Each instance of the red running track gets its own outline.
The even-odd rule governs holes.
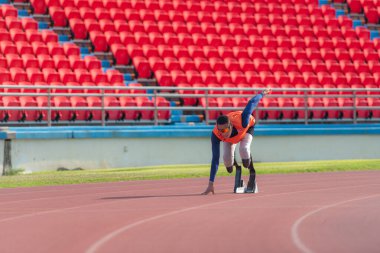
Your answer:
[[[62,253],[163,252],[348,252],[380,252],[379,228],[380,224],[380,171],[362,172],[316,173],[278,175],[258,175],[259,194],[231,194],[233,177],[217,178],[215,195],[203,196],[199,195],[206,187],[207,179],[192,179],[126,182],[48,187],[8,189],[0,189],[0,253]]]

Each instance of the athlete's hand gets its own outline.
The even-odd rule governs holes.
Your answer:
[[[264,95],[270,94],[272,90],[271,88],[267,88],[263,90],[262,93]]]
[[[203,195],[207,195],[211,192],[212,194],[216,194],[214,193],[214,189],[213,182],[210,181],[207,188],[202,194]]]

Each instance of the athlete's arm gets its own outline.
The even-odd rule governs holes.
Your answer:
[[[214,182],[217,171],[218,171],[220,154],[220,141],[213,132],[211,137],[212,149],[212,158],[210,172],[210,176],[209,180],[210,182]]]
[[[263,99],[264,95],[269,94],[271,90],[270,88],[267,88],[259,94],[258,94],[249,100],[242,114],[242,125],[244,128],[248,126],[250,117],[256,107],[261,99],[262,97]]]

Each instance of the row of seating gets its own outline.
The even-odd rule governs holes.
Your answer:
[[[305,49],[301,48],[294,48],[291,50],[282,47],[277,49],[265,47],[261,49],[257,48],[249,47],[248,50],[244,49],[240,51],[240,47],[235,47],[236,51],[230,48],[220,47],[220,48],[208,46],[202,48],[197,46],[190,46],[191,52],[183,46],[175,46],[172,48],[162,47],[161,50],[145,45],[142,47],[136,44],[132,44],[128,48],[135,61],[138,59],[141,61],[150,62],[151,68],[156,64],[164,65],[170,71],[174,69],[181,69],[185,70],[193,69],[204,70],[200,65],[210,65],[205,69],[215,69],[215,64],[219,65],[224,64],[224,69],[231,71],[234,70],[246,70],[245,65],[250,65],[255,70],[270,69],[262,65],[272,65],[277,62],[281,65],[291,62],[315,65],[331,63],[329,64],[339,63],[343,68],[342,63],[355,66],[358,61],[368,69],[368,65],[375,65],[379,62],[380,55],[377,51],[369,49],[363,50],[352,48],[348,50],[340,48],[334,50],[325,48],[320,49],[310,48]],[[175,66],[174,68],[169,66]]]
[[[200,11],[196,12],[192,11],[185,11],[181,12],[177,11],[168,12],[157,9],[156,10],[146,9],[140,10],[132,9],[128,9],[123,12],[119,9],[109,9],[101,8],[93,9],[84,7],[80,8],[72,7],[50,7],[49,11],[55,26],[66,26],[70,19],[92,20],[99,21],[101,26],[105,24],[123,20],[134,21],[168,22],[170,23],[179,22],[210,23],[215,24],[220,23],[243,24],[247,23],[254,24],[264,24],[268,25],[272,24],[291,25],[332,25],[337,26],[338,22],[334,21],[335,11],[322,11],[314,6],[312,6],[312,13],[307,12],[296,12],[295,9],[288,9],[283,13],[258,13],[247,11],[242,13],[220,12]]]
[[[110,46],[114,43],[129,45],[127,44],[131,43],[159,45],[162,44],[176,45],[174,44],[191,45],[213,45],[234,46],[247,46],[266,45],[274,47],[279,46],[283,43],[292,44],[301,43],[305,45],[308,41],[320,43],[319,40],[332,41],[337,41],[355,44],[359,48],[364,49],[370,47],[370,35],[368,30],[358,27],[355,30],[351,28],[332,29],[321,27],[314,27],[314,30],[308,26],[302,26],[298,27],[292,26],[272,26],[258,27],[250,25],[242,26],[234,31],[236,34],[225,33],[221,34],[216,34],[214,26],[207,26],[203,29],[199,26],[191,26],[191,24],[186,24],[195,31],[188,32],[180,29],[175,29],[171,26],[163,32],[158,29],[145,32],[143,27],[130,31],[123,31],[119,32],[109,31],[104,33],[105,39]],[[93,31],[99,34],[104,34],[100,31]],[[154,26],[149,27],[154,29]],[[119,34],[119,39],[116,35]],[[372,44],[371,48],[375,47]]]
[[[46,53],[41,50],[37,56],[37,57],[33,54],[24,54],[20,57],[18,54],[12,53],[7,54],[3,57],[0,53],[0,68],[13,68],[18,67],[27,69],[28,68],[37,68],[43,71],[45,69],[54,69],[58,70],[61,68],[65,68],[74,70],[79,69],[84,69],[90,71],[94,69],[101,69],[101,62],[94,56],[88,55],[82,58],[78,55],[72,55],[68,57],[59,54],[52,57]]]
[[[380,73],[370,74],[362,73],[358,75],[355,73],[349,72],[345,74],[337,72],[330,74],[326,72],[319,72],[317,76],[314,72],[305,72],[302,74],[298,72],[290,72],[288,73],[280,71],[273,73],[266,71],[257,72],[253,71],[249,71],[244,73],[240,71],[234,71],[230,73],[226,71],[207,71],[197,72],[192,70],[184,72],[179,70],[169,71],[161,70],[156,72],[157,79],[161,86],[178,86],[181,84],[188,84],[192,86],[197,84],[210,85],[217,85],[232,84],[236,85],[249,83],[253,84],[274,85],[282,85],[286,84],[295,85],[304,85],[309,88],[312,85],[346,85],[351,88],[355,85],[366,85],[371,84],[377,87],[380,85]]]
[[[31,43],[24,41],[18,41],[14,42],[3,39],[0,48],[0,53],[4,55],[13,54],[17,54],[21,56],[25,54],[29,54],[37,56],[43,55],[60,56],[70,57],[71,56],[80,56],[80,50],[78,46],[73,43],[65,43],[62,45],[55,41],[45,43],[37,40]]]
[[[102,120],[102,109],[93,109],[93,107],[97,107],[101,108],[102,102],[100,97],[68,97],[60,96],[51,98],[51,106],[56,107],[69,107],[66,109],[53,109],[51,113],[51,118],[53,122],[78,121],[98,121]],[[27,96],[13,97],[15,96],[5,96],[0,99],[0,107],[24,107],[25,110],[0,110],[0,121],[5,122],[29,121],[31,122],[46,121],[48,113],[47,109],[27,110],[28,107],[48,107],[48,98],[44,96],[33,97]],[[105,120],[110,121],[135,120],[154,120],[154,111],[150,109],[144,110],[144,107],[155,107],[155,99],[151,100],[147,97],[112,97],[104,97],[104,107],[139,107],[142,109],[117,109],[113,110],[107,108],[105,111]],[[160,120],[169,120],[171,113],[169,110],[158,110],[157,117]],[[157,107],[167,107],[171,105],[165,98],[157,97]],[[83,110],[79,110],[75,107],[87,107]]]
[[[3,29],[11,30],[12,29],[20,29],[25,31],[32,30],[38,30],[38,22],[34,19],[30,17],[24,17],[20,19],[18,17],[12,16],[7,16],[4,18],[0,17],[0,28]]]
[[[233,1],[200,1],[200,2],[176,0],[172,1],[168,1],[148,0],[144,1],[106,0],[47,0],[43,1],[35,0],[31,0],[35,12],[39,14],[45,14],[47,7],[73,7],[82,8],[84,7],[94,9],[98,8],[128,10],[129,9],[134,9],[138,10],[143,9],[161,9],[166,11],[175,10],[180,11],[189,10],[197,12],[200,11],[213,11],[228,12],[228,11],[237,13],[254,11],[267,13],[267,10],[275,12],[281,8],[281,10],[286,12],[287,8],[294,8],[303,12],[304,7],[303,5],[299,6],[299,4],[305,4],[305,1],[293,1],[291,0],[278,2],[280,1],[241,1],[241,3]],[[318,4],[318,0],[306,1],[308,5],[314,6]],[[20,2],[24,2],[27,0],[14,0]]]
[[[264,120],[295,119],[305,119],[305,100],[302,98],[274,98],[266,97],[260,102],[259,107],[263,109],[259,111],[259,118]],[[350,98],[309,98],[308,101],[307,118],[316,120],[329,119],[353,119],[354,115],[354,111],[349,108],[354,106],[353,100]],[[220,111],[215,110],[211,110],[207,113],[210,120],[215,120],[220,115],[236,110],[235,108],[245,108],[246,100],[239,98],[208,98],[208,107],[227,108],[234,108]],[[380,109],[364,108],[357,108],[355,116],[360,119],[376,118],[380,117]],[[364,107],[371,107],[380,106],[380,98],[357,98],[355,106]],[[200,101],[201,106],[206,107],[206,101],[203,97]],[[266,108],[278,108],[278,110],[266,110]],[[286,107],[288,109],[280,109]]]
[[[276,95],[297,95],[304,96],[305,92],[304,91],[310,88],[315,90],[308,90],[308,94],[315,95],[320,95],[347,96],[353,96],[352,88],[361,90],[356,91],[355,95],[377,96],[380,95],[380,91],[375,91],[375,89],[379,89],[380,85],[375,85],[371,83],[364,85],[357,84],[350,86],[346,84],[338,84],[336,85],[328,83],[323,85],[315,84],[308,86],[304,84],[295,84],[295,85],[286,83],[278,85],[276,84],[268,84],[266,85],[257,83],[253,84],[237,84],[227,83],[222,85],[216,84],[212,84],[206,85],[202,83],[196,83],[192,85],[185,83],[180,83],[177,88],[185,88],[182,90],[178,90],[178,93],[182,95],[180,99],[182,105],[189,106],[195,106],[200,104],[200,100],[206,92],[206,88],[216,88],[219,90],[208,90],[209,95],[219,96],[220,95],[254,95],[255,91],[252,89],[258,90],[262,90],[267,87],[271,87],[274,89],[284,89],[282,90],[274,90],[272,93]],[[185,96],[190,93],[192,97]],[[230,89],[235,87],[235,90]],[[342,89],[338,91],[335,89]],[[198,95],[195,97],[192,95]]]
[[[33,84],[41,82],[51,83],[55,82],[59,82],[65,84],[73,82],[83,83],[84,82],[92,82],[96,85],[100,85],[102,83],[108,83],[109,85],[117,83],[124,85],[124,77],[119,71],[112,69],[108,69],[105,73],[100,69],[93,69],[89,71],[85,69],[77,69],[73,71],[70,69],[65,68],[61,68],[57,71],[56,69],[48,68],[44,68],[42,71],[37,68],[28,68],[25,70],[20,67],[15,67],[10,69],[0,68],[0,84],[6,84],[6,82],[12,82],[16,83],[25,82],[29,82]]]

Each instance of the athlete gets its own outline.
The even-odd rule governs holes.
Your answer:
[[[231,112],[226,115],[222,115],[217,118],[216,124],[212,132],[211,138],[212,148],[212,158],[209,181],[207,189],[201,194],[208,195],[210,192],[214,194],[214,181],[219,166],[220,150],[220,142],[223,142],[224,153],[223,158],[224,164],[228,172],[232,174],[234,162],[234,153],[237,143],[240,143],[239,148],[240,157],[242,158],[243,167],[250,169],[250,176],[246,192],[255,192],[255,187],[256,183],[255,178],[255,171],[250,153],[250,148],[253,136],[255,122],[255,118],[251,115],[259,102],[263,97],[271,92],[271,88],[267,88],[249,100],[244,110]]]

